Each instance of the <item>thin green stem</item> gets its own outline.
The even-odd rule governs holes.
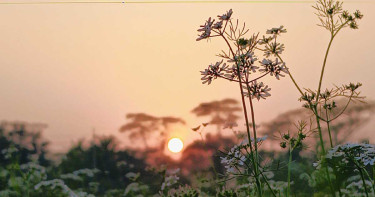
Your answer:
[[[249,97],[251,112],[252,123],[253,131],[254,141],[255,157],[255,163],[259,164],[257,163],[259,162],[258,159],[259,159],[258,152],[257,137],[256,133],[256,129],[255,118],[253,105],[251,95],[249,95]],[[259,167],[260,166],[256,165],[256,168],[255,170],[256,176],[259,172]],[[268,182],[265,178],[265,180],[267,183],[268,185]],[[247,85],[248,87],[248,84]]]
[[[372,184],[372,188],[374,192],[375,195],[375,189],[374,180],[371,180],[371,177],[367,170],[364,168],[364,171],[363,171],[365,174],[369,179]]]
[[[287,197],[290,197],[290,193],[291,189],[290,185],[291,175],[291,171],[292,155],[292,151],[291,144],[289,144],[289,155],[288,170],[288,184],[287,193]]]
[[[326,51],[325,56],[323,63],[323,65],[321,71],[319,83],[317,94],[316,101],[318,101],[321,89],[321,87],[323,79],[325,69],[327,60],[328,59],[328,55],[334,38],[334,36],[331,36],[331,38]]]
[[[329,120],[330,121],[332,121],[336,119],[343,114],[349,105],[351,100],[352,100],[352,99],[354,92],[352,92],[347,103],[341,112],[338,114],[333,118]],[[328,119],[326,120],[328,121]]]
[[[301,89],[296,82],[291,73],[288,67],[286,65],[285,67],[288,71],[288,75],[289,75],[293,83],[300,93],[302,96],[303,94],[303,93]],[[276,56],[280,59],[282,63],[285,63],[279,54],[276,54]]]
[[[324,72],[326,65],[328,57],[329,52],[333,41],[335,37],[339,32],[349,21],[347,21],[341,25],[337,30],[336,32],[333,32],[333,30],[331,30],[331,38],[326,51],[325,56],[322,67],[321,72],[319,83],[317,94],[316,101],[320,100],[319,99],[321,89],[324,73]]]
[[[317,112],[317,108],[315,105],[313,110],[314,110],[316,117],[317,126],[320,140],[320,143],[322,151],[321,156],[323,163],[325,167],[326,174],[329,184],[331,192],[333,197],[335,197],[335,192],[333,187],[331,178],[329,172],[327,164],[326,166],[326,161],[325,157],[326,153],[324,145],[324,141],[323,139],[321,127],[320,123],[320,119],[319,118],[316,114],[319,112]]]
[[[333,148],[333,144],[331,135],[330,122],[328,111],[327,107],[325,110],[326,114],[326,120],[327,118],[326,124],[327,122],[327,127],[329,136],[330,144],[331,148]],[[326,105],[326,100],[325,103]]]
[[[276,197],[276,195],[273,190],[268,181],[266,181],[267,186],[271,192],[274,197]],[[259,173],[262,175],[263,179],[267,180],[267,179],[264,175],[263,173]]]
[[[362,168],[358,166],[358,167],[360,174],[363,184],[364,190],[365,188],[366,197],[368,197],[369,196],[368,191],[366,185],[365,179],[363,173],[363,169]]]
[[[257,173],[257,169],[258,169],[256,161],[254,157],[252,146],[250,130],[248,118],[246,105],[245,103],[243,90],[241,77],[240,70],[238,63],[236,61],[237,70],[237,74],[239,79],[238,81],[240,89],[241,95],[241,99],[243,107],[246,125],[249,143],[251,153],[252,161],[254,168],[256,183],[258,191],[258,196],[260,197],[262,196],[261,183],[260,185],[259,174]],[[231,46],[228,41],[222,33],[221,35],[223,39],[224,39],[230,50],[233,56],[234,58],[235,56],[235,54]]]

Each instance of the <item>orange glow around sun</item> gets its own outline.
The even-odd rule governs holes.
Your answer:
[[[169,140],[168,143],[168,147],[169,151],[173,152],[174,153],[179,153],[183,148],[183,143],[181,139],[179,138],[173,138]]]

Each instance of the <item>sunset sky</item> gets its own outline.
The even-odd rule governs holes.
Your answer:
[[[329,32],[315,25],[319,22],[313,12],[312,3],[176,3],[154,4],[123,4],[76,4],[0,5],[0,74],[0,120],[36,122],[46,123],[48,126],[43,135],[52,142],[51,150],[63,151],[78,139],[91,137],[94,127],[96,134],[116,135],[126,144],[125,135],[118,132],[119,127],[126,122],[125,113],[143,112],[158,116],[175,116],[183,118],[187,121],[187,128],[177,128],[171,136],[179,136],[188,141],[200,137],[187,129],[201,123],[202,119],[196,119],[190,112],[198,103],[227,98],[240,99],[237,85],[218,80],[209,86],[201,84],[199,71],[220,59],[214,56],[226,47],[221,39],[196,42],[198,27],[209,17],[224,13],[231,8],[234,10],[233,18],[237,18],[246,23],[251,32],[264,34],[267,29],[284,25],[288,32],[280,37],[286,48],[283,57],[297,81],[304,87],[316,89],[325,50],[329,40]],[[362,93],[370,99],[375,99],[375,75],[374,57],[375,1],[345,2],[344,7],[352,12],[358,9],[366,16],[359,23],[359,30],[344,29],[337,37],[331,50],[323,84],[324,88],[351,82],[363,82]],[[288,77],[283,78],[279,81],[272,77],[267,77],[265,81],[272,89],[270,98],[256,103],[257,121],[262,122],[272,119],[282,112],[300,107],[299,94]]]

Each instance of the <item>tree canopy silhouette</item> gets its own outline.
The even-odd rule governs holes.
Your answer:
[[[161,136],[165,136],[165,135],[168,130],[170,125],[175,124],[185,124],[185,121],[183,119],[171,116],[159,117],[154,116],[144,113],[130,113],[125,116],[130,121],[119,128],[119,132],[125,132],[129,133],[129,139],[136,139],[141,138],[144,144],[147,149],[149,146],[147,140],[149,134],[159,133]]]

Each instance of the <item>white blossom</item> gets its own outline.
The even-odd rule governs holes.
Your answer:
[[[176,169],[167,171],[166,174],[166,176],[161,186],[161,191],[163,191],[167,188],[170,187],[178,182],[179,178],[177,175],[178,172],[179,174],[180,169],[178,168]]]
[[[266,31],[266,35],[267,34],[279,35],[281,33],[285,33],[287,32],[285,28],[284,30],[284,26],[281,26],[277,28],[272,28]]]
[[[286,69],[285,63],[281,62],[278,61],[278,59],[277,57],[275,61],[272,61],[268,59],[263,59],[261,62],[261,66],[262,64],[263,68],[258,70],[261,72],[269,72],[272,77],[273,75],[279,80],[281,75],[281,77],[285,77],[286,76],[281,73],[283,72],[287,74],[288,72],[287,67]]]
[[[244,92],[244,95],[247,96],[251,96],[252,98],[256,98],[259,102],[260,98],[264,99],[272,95],[268,92],[272,89],[267,86],[269,85],[265,85],[263,82],[257,83],[257,81],[254,81],[249,87],[243,86],[246,92]]]
[[[70,196],[68,197],[79,197],[66,185],[65,185],[64,181],[60,179],[52,179],[54,180],[43,181],[34,186],[35,190],[39,190],[42,187],[47,187],[53,190],[57,188],[59,188],[63,191],[62,192],[68,195]]]
[[[204,23],[206,24],[199,26],[202,28],[198,29],[198,32],[202,32],[196,40],[197,41],[201,41],[199,40],[205,39],[209,37],[210,37],[212,29],[212,26],[215,20],[212,20],[211,22],[211,17]]]
[[[218,18],[221,20],[229,20],[231,17],[233,13],[232,9],[231,8],[228,12],[227,10],[227,13],[222,15],[218,15]]]

